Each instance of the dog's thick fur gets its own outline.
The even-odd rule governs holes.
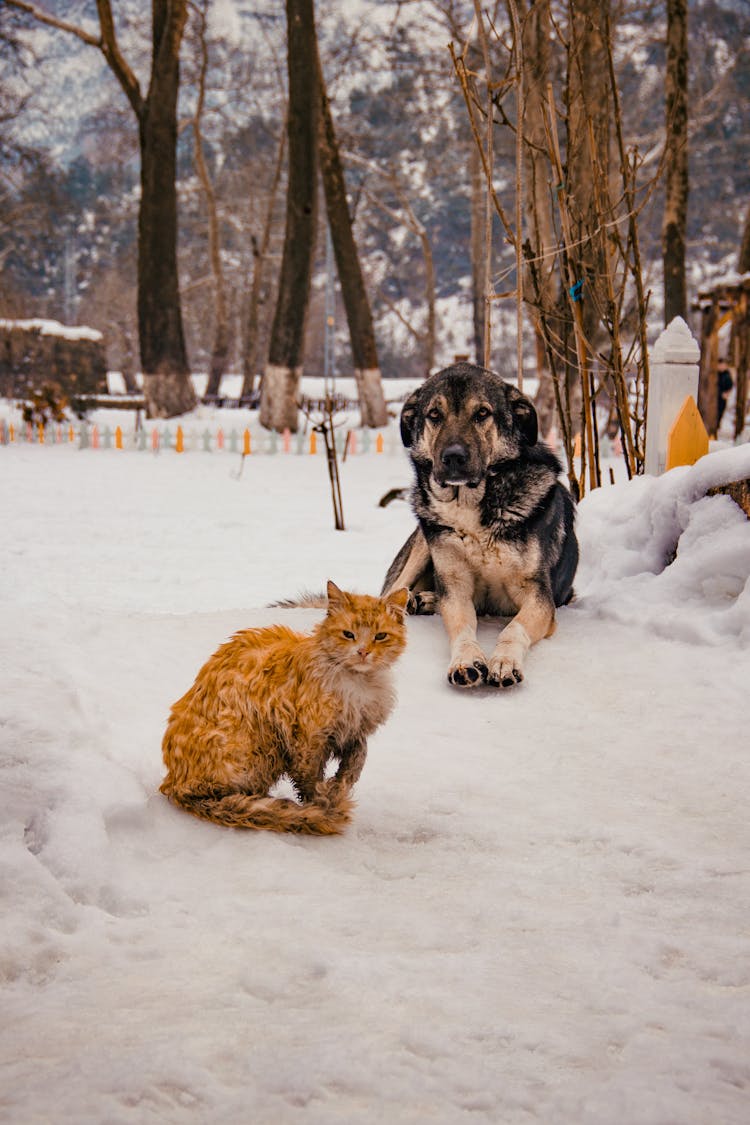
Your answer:
[[[406,585],[410,590],[410,613],[432,612],[438,607],[450,640],[449,682],[458,686],[512,686],[524,678],[524,660],[530,646],[555,630],[555,608],[571,600],[578,557],[572,496],[558,479],[562,467],[553,452],[538,439],[537,416],[531,401],[491,371],[461,362],[429,377],[407,400],[401,414],[401,437],[416,470],[411,502],[419,524],[393,562],[384,581],[383,595]],[[501,633],[489,659],[477,643],[477,615],[514,616]]]

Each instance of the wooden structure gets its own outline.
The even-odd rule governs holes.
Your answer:
[[[715,283],[711,288],[700,292],[693,307],[701,311],[701,350],[698,407],[710,436],[715,437],[718,427],[719,379],[720,360],[724,361],[732,374],[736,390],[736,402],[734,424],[734,438],[738,438],[745,427],[748,393],[748,371],[750,367],[750,274]],[[719,332],[730,324],[728,345],[720,346]]]
[[[104,393],[107,389],[106,380],[107,365],[105,344],[101,332],[85,327],[68,327],[51,320],[0,320],[0,397],[25,399],[36,389],[45,384],[56,384],[69,399],[79,395]]]

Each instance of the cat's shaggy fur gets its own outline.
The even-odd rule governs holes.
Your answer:
[[[366,758],[367,738],[389,716],[395,701],[390,669],[407,643],[404,618],[408,594],[405,588],[382,598],[344,593],[329,581],[327,615],[311,634],[298,634],[283,625],[239,631],[201,669],[192,687],[172,708],[162,746],[167,773],[160,791],[191,813],[226,826],[319,834],[337,834],[349,820],[353,806],[350,791],[360,774]],[[292,781],[301,802],[268,795],[272,787],[286,774]],[[326,765],[332,758],[339,763],[335,776],[325,779]]]

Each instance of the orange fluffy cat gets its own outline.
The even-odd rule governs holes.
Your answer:
[[[172,707],[162,747],[167,773],[160,791],[193,814],[226,826],[320,834],[338,834],[350,819],[353,802],[349,792],[359,777],[366,759],[367,737],[389,716],[395,701],[390,669],[406,644],[405,612],[408,594],[404,588],[383,599],[343,592],[329,581],[327,615],[311,634],[299,634],[283,626],[242,630],[221,646],[201,669],[191,689]],[[301,801],[269,796],[269,791],[285,774],[291,779]],[[325,779],[326,765],[331,758],[339,762],[335,776]]]

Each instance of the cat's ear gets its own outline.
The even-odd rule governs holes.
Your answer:
[[[346,594],[337,587],[333,581],[328,580],[327,585],[327,589],[328,605],[329,611],[334,608],[340,608],[345,605]]]
[[[400,615],[405,614],[409,598],[409,592],[407,588],[403,587],[390,594],[386,599],[386,604],[391,607],[396,609]]]

